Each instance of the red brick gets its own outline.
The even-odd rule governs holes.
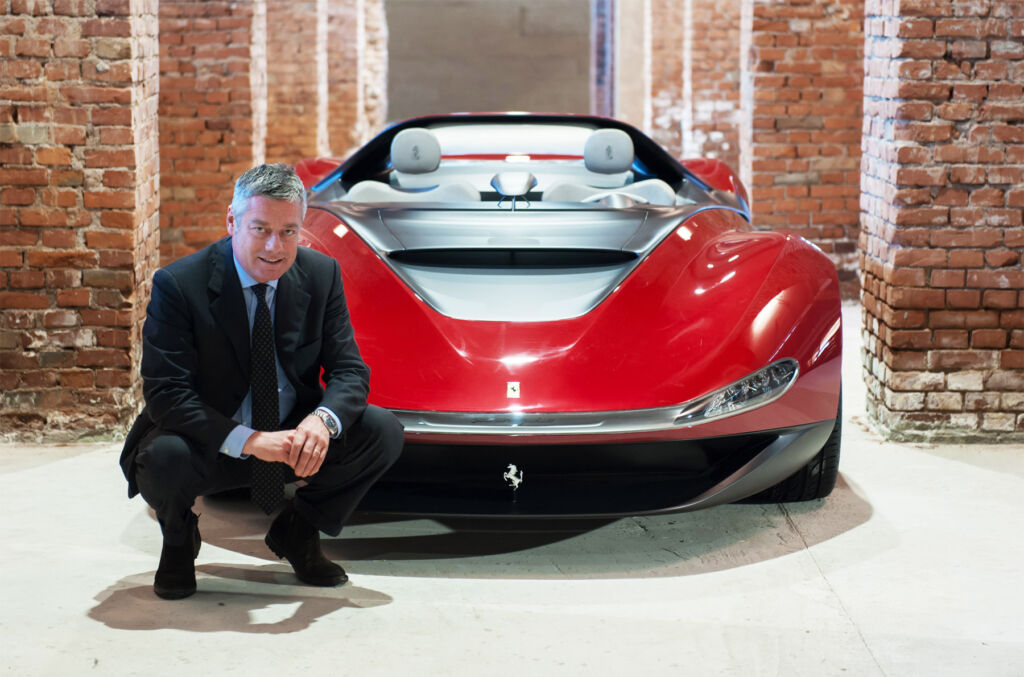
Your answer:
[[[991,267],[996,268],[1016,265],[1020,259],[1020,253],[1014,250],[1005,249],[988,250],[985,254],[986,263]]]
[[[889,289],[888,302],[894,308],[941,308],[945,306],[945,292],[942,290],[915,288],[894,287]]]
[[[44,276],[43,271],[37,270],[15,270],[7,273],[9,287],[16,289],[21,289],[40,288],[44,286]]]
[[[23,263],[23,255],[21,251],[11,250],[3,249],[5,250],[0,250],[0,267],[20,267]]]
[[[91,301],[91,292],[87,289],[67,289],[67,290],[57,290],[57,305],[63,307],[81,307],[88,306]]]
[[[1007,345],[1007,331],[1000,329],[976,329],[971,332],[971,348],[1005,348]]]
[[[85,268],[93,266],[98,262],[98,256],[96,252],[85,250],[73,251],[54,251],[32,250],[26,252],[27,264],[33,267],[49,268],[62,267]]]
[[[73,311],[59,310],[45,313],[43,319],[43,326],[48,328],[61,327],[67,328],[77,326],[79,322],[78,314]]]
[[[17,169],[0,167],[0,185],[46,185],[48,182],[48,174],[47,170],[41,169]]]
[[[61,229],[46,229],[42,235],[42,246],[57,249],[74,249],[77,243],[77,236],[73,230]]]
[[[9,189],[0,190],[0,202],[9,205],[30,205],[35,201],[36,193],[34,189]]]
[[[988,289],[1019,289],[1024,288],[1024,270],[972,270],[967,272],[967,286]]]
[[[69,388],[81,388],[92,387],[95,381],[94,376],[94,370],[90,369],[74,369],[70,370],[63,370],[58,373],[59,382],[62,387]]]
[[[933,350],[928,353],[927,364],[930,369],[983,369],[996,367],[998,362],[998,353],[994,351],[974,350]]]
[[[53,147],[49,148],[38,148],[36,151],[36,160],[38,164],[45,165],[53,165],[70,166],[71,162],[71,153],[69,148],[63,147]]]
[[[127,353],[122,350],[110,349],[83,349],[78,351],[76,365],[80,367],[130,367],[130,361]]]
[[[41,309],[50,307],[50,303],[49,299],[45,294],[41,294],[24,292],[8,292],[0,291],[0,308],[5,309]]]
[[[86,243],[90,248],[99,249],[105,248],[122,249],[132,249],[134,246],[133,234],[122,231],[117,232],[97,231],[90,231],[86,233]]]
[[[965,271],[961,270],[942,269],[932,270],[930,282],[930,285],[934,287],[957,287],[962,288],[964,285],[965,275]]]
[[[128,387],[132,385],[132,375],[128,370],[102,369],[95,372],[96,385],[99,387],[111,388],[118,387]]]
[[[973,289],[969,290],[961,289],[947,289],[946,294],[947,307],[957,309],[971,309],[978,308],[980,304],[981,294],[979,290]]]

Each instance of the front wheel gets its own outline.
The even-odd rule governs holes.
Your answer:
[[[834,427],[822,448],[804,467],[785,480],[751,497],[750,502],[792,502],[812,500],[828,496],[834,488],[838,475],[842,429],[842,395],[840,391],[838,411]]]

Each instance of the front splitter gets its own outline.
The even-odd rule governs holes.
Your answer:
[[[509,445],[407,444],[399,461],[366,496],[359,509],[377,512],[440,516],[476,515],[480,516],[603,517],[687,511],[743,500],[780,482],[802,468],[820,451],[835,425],[834,419],[807,425],[740,435],[671,441],[605,444],[598,443],[565,445],[549,444]],[[518,488],[513,489],[505,476],[512,464],[522,476]]]

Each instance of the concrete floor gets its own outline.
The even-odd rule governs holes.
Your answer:
[[[859,310],[850,304],[846,315],[846,416],[839,487],[828,499],[807,504],[725,506],[694,513],[590,523],[393,520],[364,515],[324,548],[345,565],[353,580],[341,589],[299,587],[286,564],[272,558],[261,541],[267,522],[236,501],[207,501],[199,507],[204,545],[198,561],[199,593],[189,600],[168,603],[153,596],[151,585],[160,546],[159,529],[140,498],[127,502],[114,444],[49,447],[0,446],[0,489],[5,514],[0,526],[0,665],[11,675],[60,675],[267,674],[315,669],[319,675],[522,675],[549,674],[895,676],[1024,675],[1024,446],[945,446],[887,443],[865,427],[859,365]]]

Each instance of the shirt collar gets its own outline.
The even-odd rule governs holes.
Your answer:
[[[254,286],[260,284],[246,272],[237,259],[233,251],[232,253],[232,257],[242,288],[246,289]],[[276,291],[278,286],[279,280],[271,280],[266,283]]]

